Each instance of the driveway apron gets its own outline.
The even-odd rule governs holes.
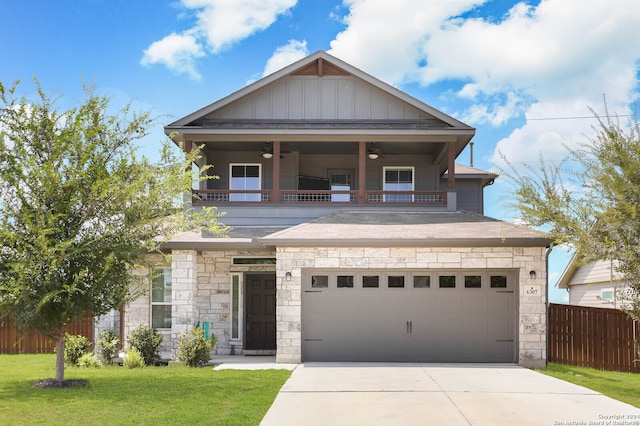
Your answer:
[[[298,366],[283,387],[261,424],[265,426],[310,425],[563,425],[618,424],[640,425],[640,410],[591,390],[575,385],[512,364],[426,364],[384,363],[306,363]]]

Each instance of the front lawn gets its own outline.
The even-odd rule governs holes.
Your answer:
[[[549,363],[546,370],[540,370],[541,373],[594,390],[610,397],[634,406],[640,408],[640,374],[603,371],[590,368]]]
[[[184,366],[150,367],[132,370],[117,366],[99,369],[83,369],[76,367],[66,367],[64,379],[87,379],[89,384],[85,387],[65,388],[39,388],[32,385],[38,379],[55,377],[55,355],[0,355],[0,424],[38,424],[57,425],[80,424],[87,425],[178,424],[258,425],[291,372],[286,370],[241,371],[235,370],[214,371],[211,367],[189,368]]]

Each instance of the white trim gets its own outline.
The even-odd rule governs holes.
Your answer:
[[[234,166],[258,166],[258,188],[254,190],[258,191],[262,189],[262,180],[263,176],[262,171],[262,163],[229,163],[229,176],[228,184],[230,191],[238,188],[232,188],[233,176],[232,170]],[[261,201],[261,194],[236,194],[234,198],[234,194],[230,194],[229,201]],[[236,197],[245,199],[239,200],[241,199],[231,200]]]
[[[387,186],[386,177],[386,172],[389,170],[410,170],[412,179],[411,184],[411,189],[407,191],[415,191],[415,179],[416,181],[415,172],[415,166],[383,166],[382,181],[383,191],[387,191],[386,184]],[[411,195],[411,202],[415,201],[413,195]],[[385,194],[383,198],[386,202],[387,195]],[[392,200],[394,196],[390,194],[390,200]]]
[[[230,300],[229,331],[230,341],[237,342],[243,342],[243,331],[244,323],[243,319],[244,313],[244,286],[243,273],[230,273]],[[238,277],[238,336],[233,338],[233,298],[234,294],[233,291],[233,281],[234,277]]]

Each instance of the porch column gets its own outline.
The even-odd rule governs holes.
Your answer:
[[[273,141],[273,180],[272,187],[271,202],[279,203],[281,202],[280,181],[280,151],[281,153],[280,141]]]
[[[194,250],[172,250],[172,315],[171,338],[171,355],[172,359],[176,359],[177,353],[177,346],[179,337],[182,332],[188,332],[195,324],[199,320],[198,308],[197,310],[195,299],[197,291],[197,252]]]
[[[454,141],[450,141],[448,144],[448,178],[447,182],[448,190],[455,190],[455,147],[456,145]]]
[[[358,173],[358,183],[357,204],[363,204],[367,202],[366,187],[366,143],[365,141],[359,141]]]
[[[449,141],[447,146],[448,150],[448,168],[447,191],[447,211],[457,211],[457,197],[455,183],[455,162],[456,152],[455,154],[456,142],[454,141]]]

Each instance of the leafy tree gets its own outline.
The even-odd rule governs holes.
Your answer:
[[[102,315],[113,309],[119,309],[138,295],[141,287],[131,271],[143,261],[144,254],[157,249],[162,242],[179,230],[202,228],[215,233],[223,232],[214,209],[193,210],[184,205],[182,194],[190,190],[193,180],[191,165],[198,157],[196,150],[184,156],[168,140],[163,144],[160,161],[154,162],[137,155],[134,142],[147,135],[155,120],[147,113],[136,113],[129,105],[111,114],[110,98],[96,95],[94,87],[85,85],[85,99],[75,107],[60,112],[55,106],[59,99],[46,94],[36,79],[37,95],[35,100],[16,97],[17,82],[10,87],[0,84],[0,315],[13,317],[18,328],[24,331],[38,331],[55,339],[57,349],[56,380],[64,380],[64,326],[73,319]]]
[[[640,124],[636,118],[630,120],[624,126],[612,118],[602,119],[596,115],[599,124],[594,129],[597,133],[576,149],[570,150],[566,160],[556,165],[549,165],[541,155],[539,168],[525,166],[519,171],[507,161],[509,170],[503,172],[514,186],[510,207],[517,211],[526,223],[546,229],[555,240],[555,244],[568,244],[575,249],[577,261],[584,263],[599,260],[609,260],[631,288],[622,295],[627,303],[623,309],[634,319],[640,320],[640,221],[638,217],[640,206]]]

